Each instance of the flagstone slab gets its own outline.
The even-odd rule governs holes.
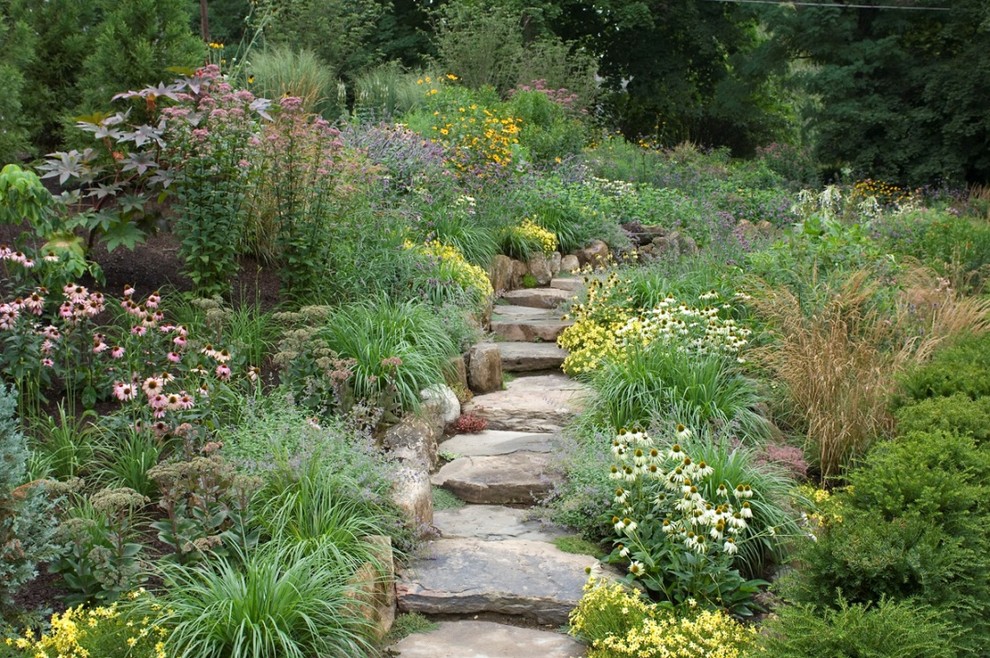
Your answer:
[[[487,430],[479,433],[455,435],[439,444],[438,450],[443,453],[458,456],[488,456],[509,454],[521,451],[540,452],[550,452],[559,441],[557,435],[550,433],[539,433],[497,430]]]
[[[545,309],[554,309],[571,299],[574,294],[570,291],[552,287],[548,288],[525,288],[509,291],[503,294],[501,299],[511,305],[524,306]]]
[[[499,348],[502,368],[502,372],[528,372],[552,370],[559,370],[568,353],[554,343],[546,342],[535,343],[521,342],[505,342],[500,344]]]
[[[588,577],[586,569],[601,570],[595,557],[565,553],[548,543],[520,539],[493,541],[468,538],[452,538],[433,541],[426,548],[426,554],[412,561],[399,577],[397,591],[399,610],[430,615],[468,615],[480,613],[493,613],[511,615],[541,624],[564,624],[582,596],[582,589]]]
[[[434,525],[445,538],[473,538],[491,541],[498,541],[510,539],[521,539],[535,541],[551,542],[556,538],[569,534],[567,530],[558,526],[530,519],[528,510],[498,505],[484,505],[470,504],[458,508],[439,510],[434,513]]]
[[[484,621],[463,620],[441,622],[438,629],[431,632],[409,635],[391,648],[399,658],[580,658],[586,655],[586,648],[572,638],[557,632],[511,626]]]
[[[507,383],[504,390],[476,396],[462,407],[462,413],[470,413],[486,418],[489,429],[534,432],[557,432],[578,413],[582,410],[585,400],[589,397],[591,389],[586,385],[570,379],[561,373],[519,377]]]
[[[562,474],[554,468],[558,461],[558,456],[545,452],[517,452],[508,454],[493,456],[460,457],[444,465],[431,479],[434,485],[447,489],[466,502],[482,504],[531,504],[544,500],[553,488],[562,478]]]

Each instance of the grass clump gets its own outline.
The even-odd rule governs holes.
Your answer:
[[[411,612],[398,615],[395,619],[392,628],[383,640],[386,645],[393,644],[410,635],[431,632],[440,628],[438,623],[417,612]]]
[[[434,486],[432,489],[433,505],[435,511],[457,509],[464,507],[466,503],[448,490]]]

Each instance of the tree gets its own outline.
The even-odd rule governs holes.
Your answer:
[[[751,151],[757,144],[770,140],[782,126],[786,108],[768,72],[747,65],[747,60],[761,43],[760,25],[751,11],[731,3],[699,2],[692,0],[605,0],[592,4],[576,0],[560,0],[558,17],[553,21],[555,31],[565,39],[577,39],[600,57],[600,73],[611,94],[607,104],[612,119],[627,136],[650,135],[666,146],[689,140],[706,145],[727,145],[740,154]]]
[[[17,158],[27,150],[29,116],[24,110],[22,100],[25,84],[23,69],[33,56],[33,40],[27,27],[22,21],[13,20],[9,11],[9,5],[0,3],[0,87],[3,91],[0,95],[0,164]]]
[[[29,127],[31,143],[37,153],[47,153],[58,149],[62,144],[63,114],[79,105],[80,97],[77,85],[85,57],[93,49],[93,35],[99,25],[102,12],[98,0],[47,0],[41,3],[34,0],[13,0],[11,11],[16,20],[23,22],[31,31],[38,52],[43,53],[43,57],[32,57],[24,67],[25,86],[21,98],[24,113],[33,119]]]
[[[777,43],[792,56],[809,62],[798,81],[820,101],[809,114],[819,159],[837,169],[849,167],[855,177],[873,177],[911,185],[935,182],[990,181],[990,71],[990,16],[983,0],[916,0],[910,9],[794,7],[771,11],[767,17]],[[920,6],[952,8],[948,11],[916,9]]]
[[[79,84],[81,101],[80,112],[84,113],[105,108],[114,94],[174,79],[175,75],[167,70],[171,67],[194,67],[204,62],[205,45],[194,36],[190,28],[191,21],[186,0],[130,0],[118,3],[111,0],[105,0],[105,17],[99,26],[91,53],[84,61]]]

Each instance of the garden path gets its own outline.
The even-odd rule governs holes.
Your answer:
[[[595,557],[562,552],[551,542],[565,531],[527,519],[527,508],[546,495],[560,476],[554,467],[561,428],[579,409],[587,388],[559,372],[565,353],[554,344],[557,336],[569,323],[562,320],[558,307],[582,288],[580,278],[561,278],[545,288],[508,292],[492,317],[492,331],[498,335],[503,371],[515,374],[502,391],[476,396],[462,411],[487,418],[488,431],[454,436],[440,445],[440,451],[457,456],[432,477],[434,485],[446,488],[467,504],[460,508],[436,511],[433,519],[440,537],[429,542],[400,575],[397,585],[399,611],[419,612],[443,621],[436,631],[408,636],[391,648],[400,658],[574,658],[585,655],[585,648],[561,632],[570,611],[579,603],[588,568],[601,570]]]

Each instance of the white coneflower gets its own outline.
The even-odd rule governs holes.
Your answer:
[[[738,551],[738,547],[735,542],[734,538],[728,537],[723,545],[723,550],[726,554],[731,555],[735,555]]]
[[[629,573],[636,577],[640,577],[646,573],[645,565],[641,562],[633,560],[629,567]]]

